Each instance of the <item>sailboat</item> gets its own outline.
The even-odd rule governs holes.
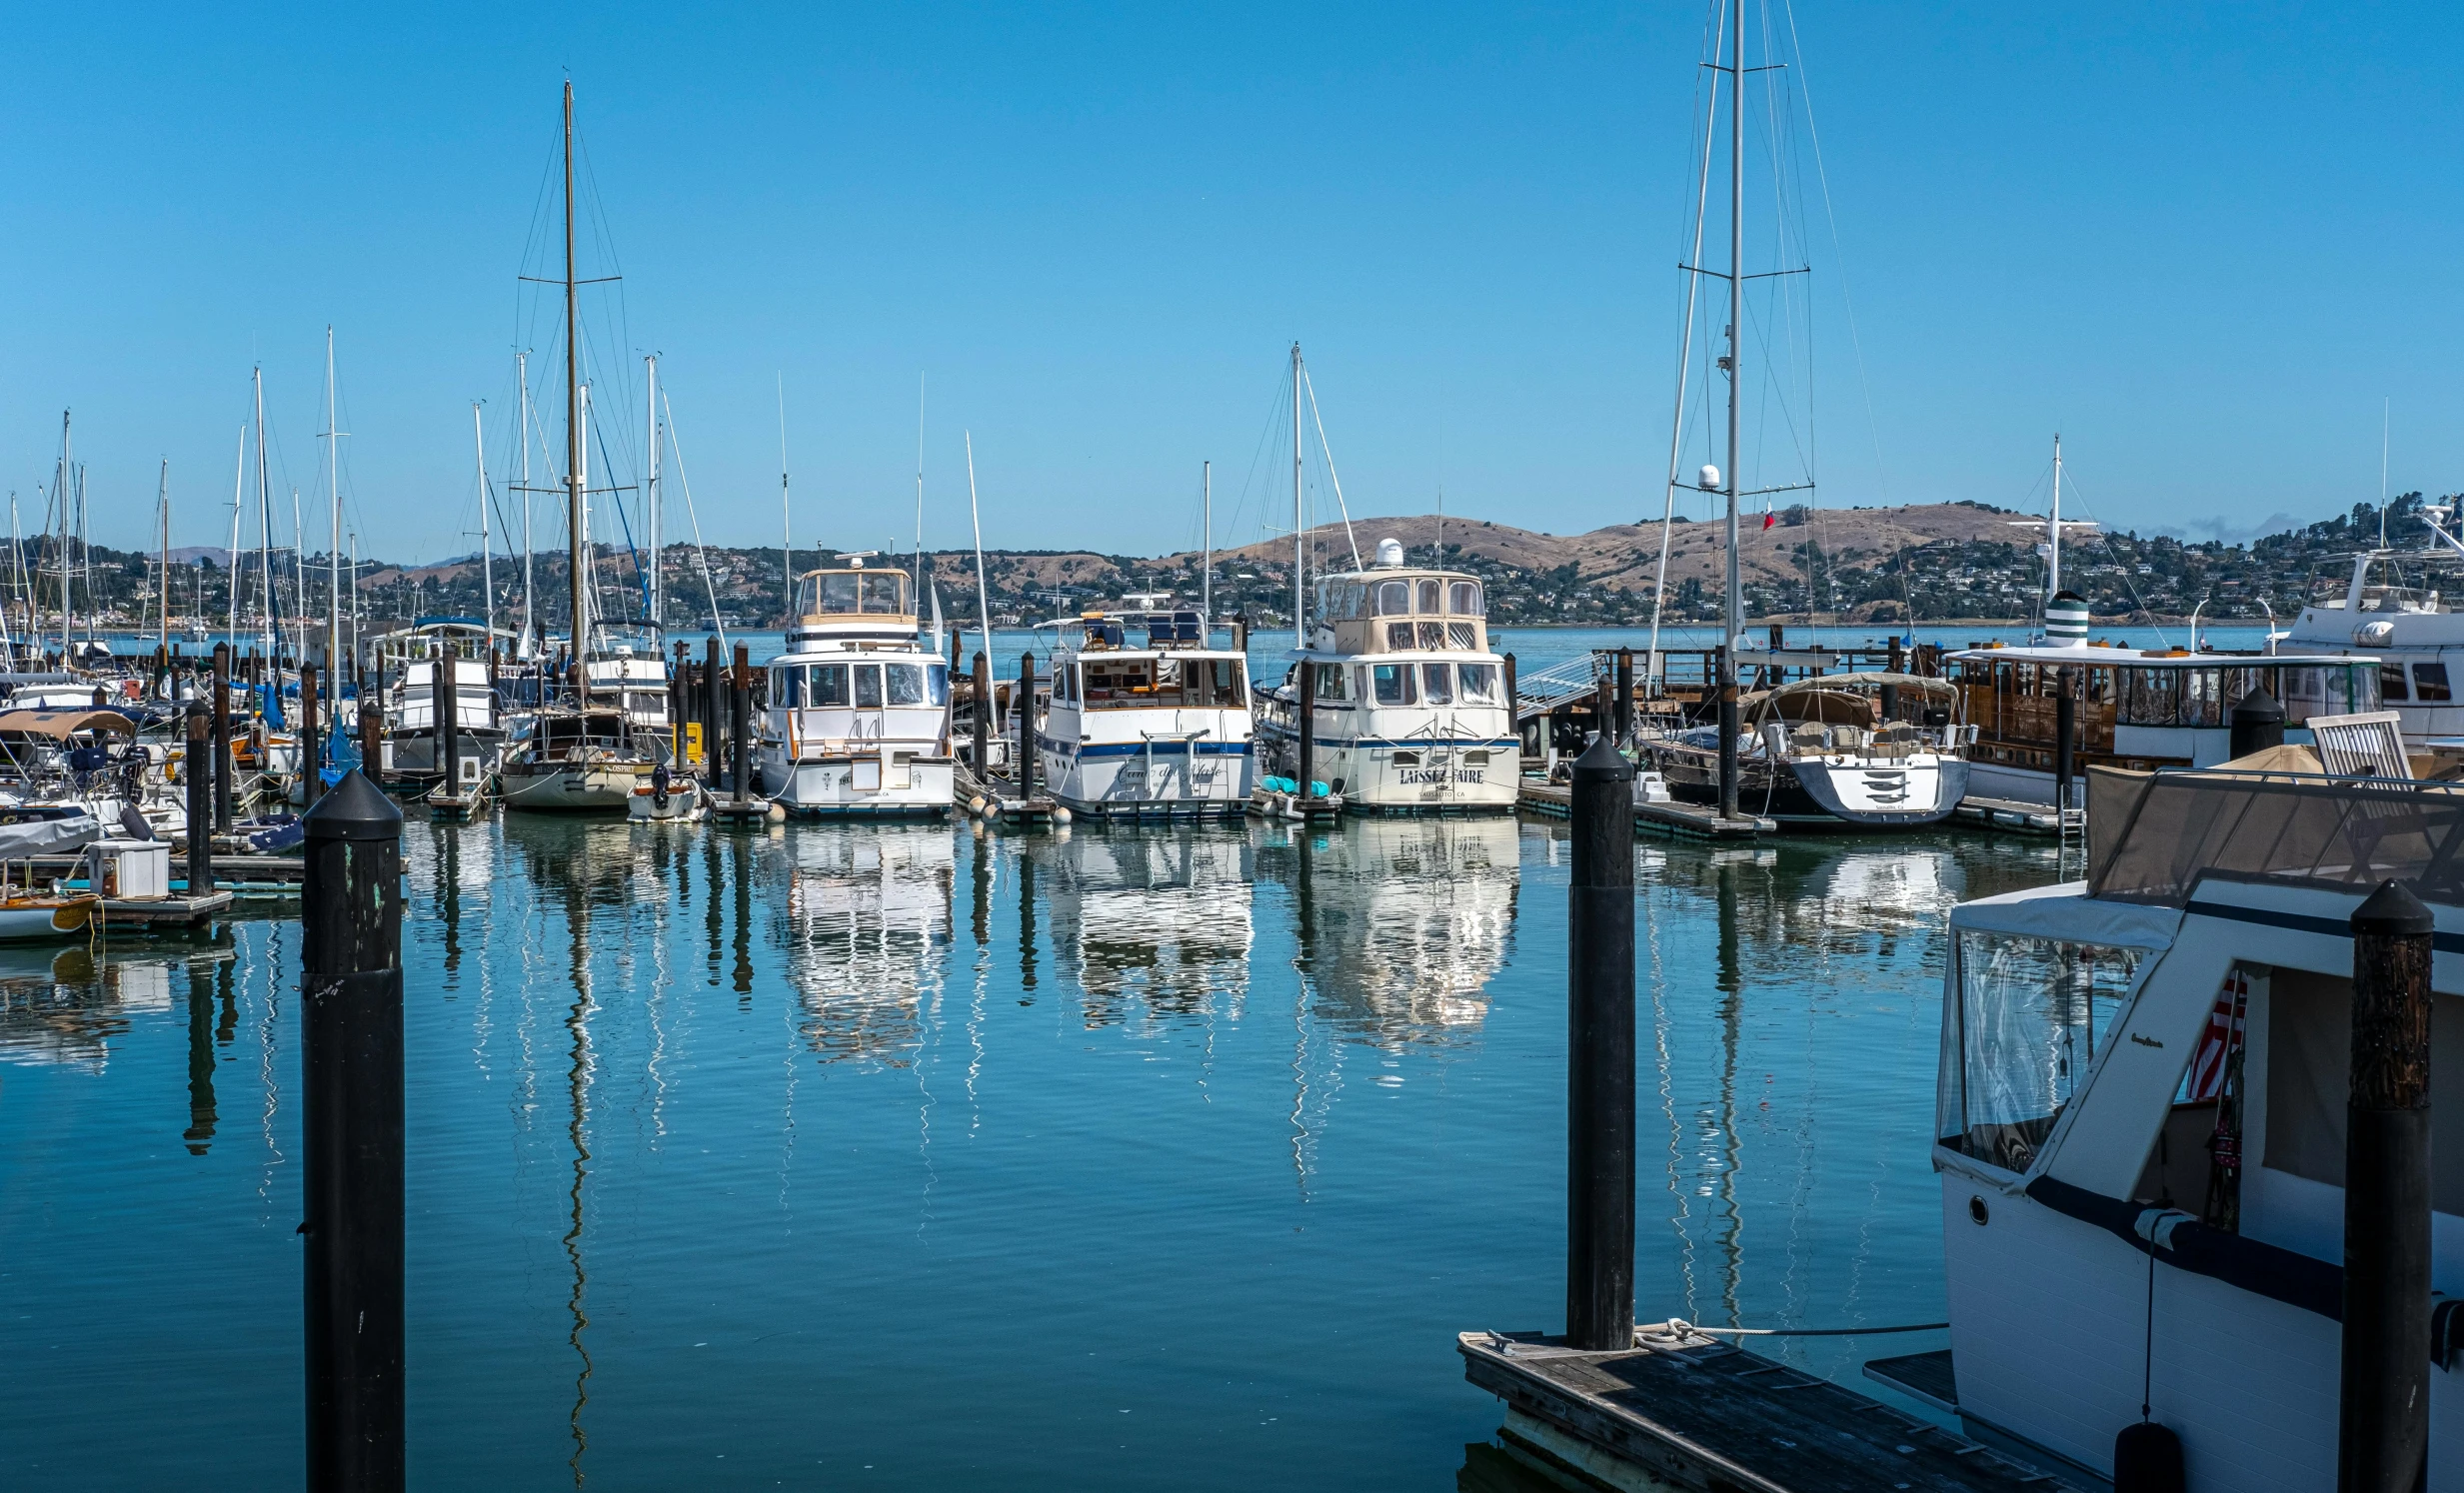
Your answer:
[[[1718,366],[1726,378],[1725,465],[1702,465],[1693,486],[1724,499],[1722,634],[1714,686],[1716,722],[1636,743],[1648,782],[1655,773],[1672,798],[1715,807],[1723,819],[1754,813],[1806,827],[1902,828],[1947,818],[1967,792],[1969,731],[1955,720],[1960,698],[1943,681],[1885,672],[1818,677],[1836,658],[1813,651],[1754,650],[1745,642],[1738,511],[1741,498],[1812,489],[1812,480],[1742,491],[1742,406],[1747,316],[1743,298],[1744,271],[1745,170],[1742,0],[1735,0],[1722,19],[1732,53],[1727,73],[1730,232],[1725,273],[1698,268],[1704,216],[1698,208],[1694,253],[1683,271],[1726,281],[1729,308]],[[1681,382],[1667,492],[1673,505],[1683,430]],[[1739,665],[1756,665],[1765,686],[1740,701]],[[1700,203],[1707,203],[1711,167],[1706,130]],[[1791,667],[1815,670],[1815,677],[1785,682]],[[1689,290],[1685,335],[1690,345],[1694,294]],[[1663,540],[1659,587],[1664,595],[1666,546]],[[1651,656],[1658,658],[1656,601]]]
[[[509,808],[625,812],[636,787],[649,778],[656,765],[645,743],[639,743],[625,707],[634,690],[628,677],[604,695],[593,662],[605,637],[591,616],[592,552],[589,533],[584,388],[580,377],[574,217],[573,88],[568,80],[563,101],[566,363],[570,613],[576,658],[569,701],[542,705],[522,719],[500,766],[500,789]]]

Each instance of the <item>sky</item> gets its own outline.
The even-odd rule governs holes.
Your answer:
[[[69,409],[97,542],[148,547],[165,462],[177,545],[226,543],[252,368],[263,368],[278,540],[299,488],[312,548],[325,542],[325,329],[334,328],[346,521],[363,554],[429,560],[477,548],[476,400],[502,525],[517,522],[515,353],[530,349],[555,449],[564,421],[556,299],[519,277],[561,274],[554,185],[560,89],[573,79],[582,148],[582,273],[586,347],[604,418],[593,484],[638,477],[644,355],[658,354],[685,483],[667,458],[668,535],[778,544],[783,422],[795,542],[885,549],[914,543],[920,384],[926,545],[967,546],[970,440],[987,546],[1159,554],[1202,542],[1202,462],[1213,462],[1217,544],[1264,540],[1289,523],[1288,347],[1296,340],[1352,514],[1446,513],[1565,534],[1660,513],[1697,177],[1707,5],[1234,6],[335,7],[11,7],[0,187],[15,212],[0,253],[0,481],[37,528]],[[2041,511],[2051,438],[2064,438],[2066,507],[2118,527],[2234,540],[2378,499],[2384,411],[2388,491],[2464,489],[2457,369],[2458,114],[2449,99],[2464,18],[2430,6],[1749,4],[1747,65],[1786,64],[1748,94],[1747,269],[1811,268],[1756,284],[1791,301],[1783,358],[1749,296],[1747,478],[1766,487],[1812,478],[1823,506],[1967,500]],[[1716,300],[1698,315],[1682,470],[1724,455],[1701,397]],[[1717,158],[1705,263],[1725,265],[1724,158]],[[552,497],[534,511],[540,548],[563,543]],[[1328,493],[1311,424],[1312,516]]]

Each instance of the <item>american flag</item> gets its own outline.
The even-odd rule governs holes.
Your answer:
[[[2190,1064],[2185,1081],[2185,1101],[2194,1102],[2213,1100],[2220,1096],[2231,1052],[2239,1047],[2245,1038],[2248,985],[2246,975],[2238,968],[2225,976],[2205,1031]]]

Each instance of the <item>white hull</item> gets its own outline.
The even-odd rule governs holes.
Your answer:
[[[1247,743],[1160,742],[1135,746],[1067,743],[1048,737],[1040,743],[1039,767],[1047,792],[1075,813],[1099,816],[1213,816],[1243,813],[1251,790],[1252,760]]]
[[[1949,816],[1965,795],[1972,779],[1970,762],[1959,758],[1924,755],[1890,760],[1860,758],[1808,758],[1787,762],[1803,791],[1831,817],[1852,824],[1904,826],[1934,822]],[[2045,802],[2051,799],[2049,780]]]
[[[775,745],[767,745],[759,754],[757,773],[763,793],[792,814],[851,814],[926,815],[948,813],[955,800],[954,762],[948,757],[908,756],[894,751],[887,762],[879,753],[832,755],[789,762]]]
[[[1367,810],[1504,810],[1514,806],[1520,785],[1519,742],[1509,737],[1489,741],[1401,746],[1386,744],[1315,745],[1314,769],[1316,780],[1335,785],[1345,804]]]
[[[616,812],[628,810],[632,790],[652,770],[649,762],[623,760],[576,763],[538,763],[508,762],[499,772],[501,794],[509,807],[531,810]]]

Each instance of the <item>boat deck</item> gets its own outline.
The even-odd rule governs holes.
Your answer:
[[[1918,1488],[1938,1493],[2055,1493],[2077,1487],[1961,1436],[1842,1386],[1728,1344],[1693,1336],[1680,1344],[1586,1353],[1538,1333],[1481,1332],[1457,1335],[1468,1381],[1499,1396],[1507,1404],[1506,1442],[1544,1465],[1609,1487],[1643,1486],[1649,1477],[1683,1488],[1751,1490],[1755,1493],[1859,1493]]]

